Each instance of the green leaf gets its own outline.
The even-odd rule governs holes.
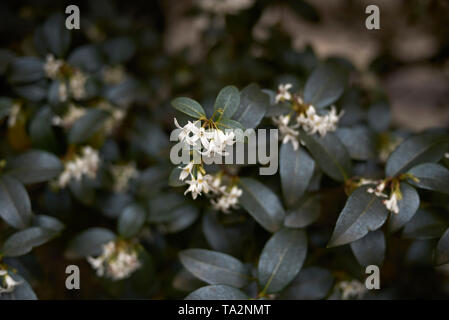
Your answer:
[[[353,192],[348,199],[346,204],[338,219],[328,247],[332,247],[339,246],[356,241],[364,237],[370,231],[378,230],[384,223],[388,216],[388,211],[379,198],[374,194],[367,193],[367,187],[360,187]]]
[[[226,130],[233,129],[241,129],[243,132],[245,129],[242,125],[242,124],[237,121],[230,119],[224,119],[224,118],[220,120],[216,123],[219,128],[220,129],[224,131]]]
[[[325,107],[333,103],[343,94],[347,79],[346,78],[346,73],[333,65],[327,64],[323,64],[315,69],[310,76],[307,81],[304,88],[304,101],[315,106],[317,108]]]
[[[371,128],[377,132],[381,133],[387,131],[390,125],[391,121],[391,111],[388,102],[384,101],[379,101],[370,106],[368,113],[368,121]]]
[[[390,216],[387,224],[389,232],[395,232],[400,229],[411,220],[417,211],[420,204],[420,200],[419,195],[415,188],[406,183],[401,183],[400,188],[402,195],[402,199],[398,201],[399,214],[392,213]]]
[[[282,144],[280,154],[280,162],[279,167],[281,180],[282,190],[285,202],[288,207],[294,206],[303,195],[307,188],[314,172],[315,168],[315,162],[304,149],[301,147],[294,151],[292,144],[288,143],[286,144]]]
[[[293,300],[315,300],[324,299],[328,295],[332,288],[334,283],[334,279],[331,272],[329,270],[319,267],[311,267],[302,269],[296,278],[292,282],[290,286],[282,292],[282,299]]]
[[[56,235],[54,231],[45,228],[39,227],[31,227],[26,229],[19,231],[10,236],[5,242],[1,250],[2,254],[5,256],[14,257],[24,255],[28,253],[35,247],[43,244],[47,242]]]
[[[320,199],[319,195],[310,196],[296,208],[294,208],[288,211],[284,223],[284,227],[297,228],[303,228],[311,224],[316,221],[319,217],[321,208]]]
[[[237,259],[226,254],[203,249],[187,249],[179,253],[179,257],[184,267],[190,272],[198,278],[210,284],[223,284],[235,287],[240,288],[248,284],[251,279],[250,277],[249,270]]]
[[[323,138],[316,135],[310,135],[301,130],[300,131],[300,138],[304,143],[322,170],[329,176],[335,180],[340,181],[346,180],[351,173],[352,169],[352,165],[350,157],[344,145],[336,135],[330,132],[327,133]]]
[[[35,293],[29,283],[21,276],[17,274],[13,273],[9,274],[15,281],[20,283],[20,285],[16,286],[13,291],[8,293],[4,292],[0,295],[0,300],[37,300],[37,297]]]
[[[12,62],[10,68],[10,73],[9,80],[13,85],[21,84],[25,84],[38,81],[44,77],[43,61],[35,57],[22,57],[20,58],[15,58]]]
[[[449,229],[447,229],[444,233],[443,235],[438,242],[435,253],[435,264],[438,265],[443,265],[449,263]]]
[[[70,44],[71,32],[65,27],[65,17],[61,14],[54,14],[43,25],[41,33],[42,39],[34,39],[37,41],[42,40],[45,44],[48,51],[54,54],[59,57],[62,57],[68,48]]]
[[[57,219],[53,217],[44,215],[37,215],[33,217],[33,225],[36,226],[49,230],[57,234],[60,232],[64,229],[64,225]]]
[[[219,93],[216,99],[214,106],[214,112],[219,113],[218,120],[219,122],[222,118],[226,119],[230,119],[236,112],[240,102],[240,97],[239,90],[234,86],[227,86],[222,89]]]
[[[31,205],[27,191],[21,183],[14,178],[6,175],[0,176],[0,217],[8,224],[15,228],[21,229],[26,227],[30,224],[32,216]]]
[[[243,191],[242,195],[240,198],[240,202],[243,207],[262,227],[271,232],[275,232],[281,228],[285,217],[285,212],[277,195],[268,188],[256,180],[249,178],[241,178],[239,184]]]
[[[247,295],[241,291],[235,288],[229,286],[223,285],[210,285],[198,289],[187,296],[184,300],[247,300],[249,299]]]
[[[29,128],[31,141],[32,141],[33,147],[46,150],[53,151],[57,149],[57,143],[55,135],[52,127],[52,123],[53,113],[49,107],[45,106],[46,107],[41,107],[32,120]]]
[[[109,117],[109,113],[103,110],[97,109],[92,109],[88,111],[87,110],[86,114],[76,121],[71,128],[68,135],[69,142],[74,144],[81,143],[85,142],[97,132],[101,129],[105,121]]]
[[[438,212],[433,210],[424,209],[420,209],[413,217],[405,226],[402,233],[403,237],[413,239],[425,240],[430,239],[439,238],[444,232],[448,226],[448,224]]]
[[[362,126],[358,126],[350,128],[341,128],[336,131],[336,134],[340,140],[345,146],[351,158],[357,160],[368,160],[376,157],[376,142],[374,133],[366,127]]]
[[[66,257],[69,259],[75,259],[84,257],[89,256],[95,256],[101,254],[102,250],[102,246],[108,242],[115,240],[116,236],[113,232],[107,229],[101,228],[91,228],[84,231],[75,237],[70,243],[68,248],[65,253]]]
[[[139,232],[143,225],[146,218],[146,214],[145,209],[138,205],[134,204],[126,207],[119,217],[118,222],[118,233],[124,237],[127,238],[131,237],[135,235]]]
[[[13,100],[9,98],[5,97],[0,97],[0,120],[9,116],[11,108],[12,108],[13,104]]]
[[[449,170],[445,167],[439,164],[433,163],[425,163],[414,167],[408,172],[420,180],[418,182],[413,180],[414,179],[409,179],[408,182],[416,187],[428,190],[436,191],[444,193],[449,194]]]
[[[180,174],[182,170],[182,169],[178,167],[174,167],[176,168],[173,168],[169,176],[168,185],[172,187],[177,187],[182,186],[186,184],[186,182],[179,179]]]
[[[240,104],[238,109],[233,118],[241,124],[245,128],[251,129],[257,127],[263,118],[266,112],[270,105],[270,99],[268,95],[261,90],[257,84],[251,84],[246,87],[240,92]]]
[[[384,233],[380,230],[375,230],[377,231],[369,232],[367,235],[360,239],[351,243],[350,246],[357,260],[361,266],[365,267],[369,265],[374,265],[381,266],[383,262],[385,255],[386,244],[385,239]]]
[[[393,177],[401,173],[403,173],[415,166],[422,163],[429,162],[438,162],[444,155],[444,154],[449,147],[449,136],[444,134],[436,133],[426,133],[414,136],[407,139],[402,143],[399,146],[390,156],[386,164],[386,175],[389,177]]]
[[[171,213],[171,220],[166,223],[163,227],[163,230],[168,233],[176,233],[183,230],[187,228],[195,222],[199,215],[199,208],[192,205],[185,205],[178,208]]]
[[[185,97],[178,97],[180,98],[175,98],[171,103],[174,108],[188,115],[197,119],[201,117],[205,117],[206,115],[204,110],[202,106],[196,101],[192,99]]]
[[[63,169],[63,166],[59,158],[48,152],[36,150],[32,150],[26,152],[7,161],[7,164],[5,170],[8,174],[14,177],[25,184],[29,184],[42,182],[50,180],[59,175]]]
[[[307,238],[304,230],[299,230],[284,228],[276,233],[269,239],[264,248],[260,257],[258,265],[258,277],[260,285],[264,288],[263,292],[267,294],[275,293],[280,291],[284,288],[296,277],[300,270],[306,257],[307,249]]]

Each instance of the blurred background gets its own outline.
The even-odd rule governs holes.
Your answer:
[[[101,44],[118,37],[129,39],[133,45],[125,49],[127,58],[120,61],[118,71],[132,76],[140,84],[132,107],[150,112],[152,119],[168,128],[172,127],[173,111],[169,104],[172,98],[184,95],[197,99],[206,105],[211,105],[218,91],[230,83],[240,88],[254,82],[265,88],[276,89],[278,83],[289,81],[301,83],[320,60],[336,60],[353,70],[350,82],[368,90],[376,90],[387,96],[392,108],[393,126],[416,132],[433,127],[448,127],[449,120],[449,0],[284,0],[280,1],[254,0],[194,0],[110,1],[106,0],[86,1],[1,1],[0,6],[1,70],[6,68],[7,57],[12,53],[19,55],[37,55],[32,33],[54,13],[64,13],[67,5],[74,4],[79,6],[81,14],[81,29],[72,31],[71,49],[87,44]],[[59,256],[64,249],[58,241],[36,250],[40,264],[48,267],[39,269],[46,282],[35,289],[40,298],[86,298],[117,297],[113,290],[106,296],[102,295],[99,281],[85,262],[79,263],[84,276],[80,295],[73,295],[64,288],[65,275],[62,271],[69,262]],[[409,286],[409,280],[415,276],[394,268],[394,258],[387,268],[386,278],[399,282],[405,296],[415,296],[440,297],[439,279],[435,277],[431,268],[417,272],[425,286]],[[182,298],[186,293],[162,288],[167,283],[172,283],[175,289],[180,278],[165,277],[164,268],[160,267],[161,288],[152,288],[149,293],[146,284],[141,282],[143,296],[154,298]],[[380,7],[380,30],[367,30],[365,26],[365,7],[371,3]],[[0,84],[1,95],[8,95],[10,87],[3,78]],[[416,256],[409,259],[419,260],[420,248],[428,244],[420,243],[414,245]],[[91,218],[88,225],[109,225],[99,218]],[[406,249],[399,244],[391,250],[399,252]],[[178,235],[165,241],[179,241],[183,237]],[[176,259],[176,253],[164,252],[173,258],[167,264]],[[63,236],[69,240],[76,228]]]

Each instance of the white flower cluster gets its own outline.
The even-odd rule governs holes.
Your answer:
[[[7,270],[0,270],[0,294],[13,292],[15,288],[16,287],[22,283],[14,280],[9,274]]]
[[[96,271],[97,275],[101,277],[105,276],[115,281],[121,280],[127,278],[135,271],[141,267],[137,252],[135,248],[125,243],[118,243],[114,241],[110,241],[104,245],[101,255],[96,258],[90,256],[86,259]]]
[[[55,58],[52,54],[48,54],[46,57],[46,61],[43,68],[45,73],[48,78],[55,79],[59,76],[60,70],[60,68],[64,65],[64,61],[61,59],[55,59]]]
[[[246,9],[250,7],[254,4],[255,0],[198,0],[198,4],[201,9],[205,11],[217,14],[235,14],[242,10]]]
[[[231,208],[235,209],[238,208],[238,203],[239,199],[242,194],[242,190],[236,186],[233,186],[229,192],[223,190],[220,197],[219,196],[216,200],[212,199],[211,202],[212,206],[215,210],[224,212],[225,213],[229,213]]]
[[[96,174],[100,163],[100,159],[98,151],[86,145],[81,152],[81,156],[77,156],[72,160],[65,163],[65,167],[63,171],[58,178],[57,185],[58,187],[62,188],[66,187],[71,180],[74,179],[78,181],[84,176],[86,176],[92,179],[96,177]]]
[[[114,131],[123,120],[126,116],[127,112],[126,110],[120,108],[114,107],[108,102],[107,101],[103,101],[98,104],[98,108],[109,112],[112,115],[105,122],[103,126],[104,131],[109,135],[110,134]]]
[[[8,127],[14,127],[16,123],[21,109],[21,105],[18,103],[14,103],[11,108],[9,112],[8,119]]]
[[[366,292],[366,287],[360,282],[356,280],[352,280],[350,281],[342,281],[337,284],[337,290],[338,288],[341,292],[341,296],[343,300],[356,299],[361,299]]]
[[[125,79],[126,74],[125,69],[122,65],[116,65],[118,66],[110,67],[106,67],[104,68],[102,73],[103,81],[108,84],[117,84],[121,82]]]
[[[84,73],[77,69],[74,73],[70,78],[69,81],[69,85],[70,91],[73,97],[74,98],[78,100],[82,99],[86,97],[86,93],[85,86],[87,80],[87,76]]]
[[[365,184],[374,184],[378,185],[374,188],[368,188],[367,191],[368,193],[373,194],[380,198],[384,198],[383,203],[389,211],[394,212],[392,213],[399,214],[399,207],[398,202],[402,197],[401,193],[398,187],[394,188],[393,186],[390,187],[391,191],[389,197],[385,192],[386,187],[387,189],[388,181],[384,180],[376,181],[365,180]]]
[[[184,127],[181,127],[175,117],[174,122],[175,126],[181,130],[178,140],[196,148],[200,154],[206,157],[213,157],[217,155],[224,156],[228,154],[225,150],[227,146],[233,145],[236,141],[234,132],[226,132],[226,133],[219,129],[206,129],[200,125],[201,121],[199,120],[193,122],[189,121]]]
[[[60,126],[64,128],[69,128],[73,125],[75,121],[84,116],[86,112],[85,108],[78,107],[74,104],[70,104],[66,113],[63,117],[61,117],[57,115],[52,118],[52,124],[56,126]]]
[[[298,139],[299,133],[297,129],[301,127],[306,133],[311,135],[317,133],[323,138],[328,132],[332,132],[337,129],[337,125],[343,113],[343,112],[338,113],[335,107],[331,105],[331,109],[327,114],[321,115],[318,114],[314,106],[308,105],[305,110],[300,111],[291,124],[292,116],[290,115],[281,115],[277,117],[272,117],[272,121],[278,126],[280,133],[280,139],[284,144],[290,142],[292,143],[294,149],[297,150],[299,143]],[[290,84],[280,84],[278,88],[278,92],[275,99],[277,104],[279,102],[289,101],[301,106],[305,106],[300,96],[293,97],[289,91],[293,86]],[[292,100],[296,98],[296,102]]]
[[[128,186],[130,180],[136,177],[138,172],[137,171],[134,163],[128,163],[130,164],[118,165],[113,165],[111,168],[111,172],[113,176],[114,180],[114,183],[113,188],[115,192],[122,192],[126,190],[127,190]]]
[[[445,153],[445,158],[449,159],[449,152],[447,153]]]

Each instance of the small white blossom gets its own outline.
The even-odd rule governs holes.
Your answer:
[[[113,188],[115,192],[121,192],[125,191],[128,187],[129,181],[137,176],[137,171],[134,163],[128,163],[130,164],[118,165],[114,165],[111,167],[111,171],[114,178],[114,183]]]
[[[87,260],[96,271],[97,275],[101,277],[105,276],[115,281],[127,278],[136,270],[141,267],[137,252],[133,246],[127,245],[124,243],[116,243],[115,241],[111,241],[103,245],[102,254],[96,258],[91,257],[87,257]]]
[[[62,82],[61,82],[58,87],[58,96],[59,102],[63,102],[67,101],[68,97],[68,92],[66,83]]]
[[[66,187],[69,182],[73,179],[79,181],[84,175],[92,179],[96,177],[100,162],[98,151],[91,148],[92,147],[87,146],[82,149],[81,156],[77,156],[72,160],[65,163],[65,167],[63,171],[58,178],[57,185],[58,187],[62,188]]]
[[[312,106],[309,106],[307,110],[299,115],[296,120],[306,133],[311,134],[319,133],[319,135],[323,137],[329,132],[335,131],[337,128],[337,124],[343,113],[337,114],[336,108],[333,105],[329,113],[321,116],[316,113],[316,109]]]
[[[73,97],[78,100],[82,99],[86,97],[86,93],[85,86],[87,80],[87,76],[82,72],[80,70],[76,70],[69,80],[69,85],[70,91]]]
[[[229,213],[230,208],[237,208],[238,206],[238,201],[240,197],[242,194],[242,190],[236,186],[232,186],[230,193],[223,192],[222,196],[220,197],[216,200],[211,200],[212,207],[216,210],[222,211],[225,213]]]
[[[449,159],[449,152],[447,153],[445,153],[445,158]]]
[[[192,177],[192,179],[185,182],[190,185],[189,186],[187,190],[186,190],[184,194],[186,194],[189,192],[193,193],[192,194],[192,199],[196,199],[198,195],[202,195],[202,192],[207,193],[209,192],[209,185],[208,181],[210,181],[211,177],[206,174],[203,178],[203,176],[199,171],[196,178]]]
[[[174,118],[174,122],[176,127],[181,130],[180,135],[179,133],[178,140],[181,142],[185,142],[188,144],[193,146],[196,145],[196,141],[200,138],[199,137],[196,133],[198,132],[198,128],[197,125],[199,121],[192,123],[190,120],[184,127],[180,126],[176,118]]]
[[[392,192],[390,199],[386,200],[383,201],[383,203],[387,208],[389,210],[396,214],[398,214],[399,213],[398,200],[397,196],[395,192]]]
[[[290,119],[290,115],[284,116],[282,115],[278,117],[273,117],[272,120],[278,127],[280,134],[279,139],[283,141],[281,142],[284,144],[291,142],[293,146],[294,150],[297,150],[299,146],[298,135],[299,137],[299,131],[294,129],[296,129],[299,127],[299,124],[289,125]]]
[[[384,192],[386,185],[387,184],[383,181],[382,181],[375,187],[377,188],[369,188],[368,187],[367,192],[372,194],[374,193],[377,197],[385,198],[389,198],[388,197]]]
[[[58,77],[59,75],[60,68],[64,65],[64,61],[60,59],[55,59],[55,58],[52,54],[48,54],[46,58],[46,61],[43,68],[45,73],[48,78],[54,79]]]
[[[17,281],[16,281],[9,275],[8,271],[4,270],[0,270],[0,294],[5,293],[10,293],[14,291],[15,287],[16,287],[22,283],[23,282]]]
[[[278,90],[277,94],[275,98],[275,102],[277,103],[285,101],[291,100],[292,96],[290,92],[288,91],[292,88],[292,84],[288,83],[286,84],[281,84],[278,86]]]
[[[190,161],[185,167],[180,167],[178,168],[182,169],[181,174],[180,172],[179,180],[183,181],[184,180],[190,175],[191,175],[193,166],[194,165],[194,161]]]
[[[366,288],[362,283],[356,280],[351,280],[353,281],[343,281],[338,283],[337,286],[338,289],[341,290],[342,299],[345,300],[354,299],[358,299],[362,298],[365,293],[367,289]]]
[[[17,121],[19,114],[20,114],[21,106],[19,103],[14,103],[11,108],[9,112],[8,121],[8,127],[14,127]]]
[[[78,107],[74,104],[70,104],[68,110],[65,115],[61,118],[60,116],[53,116],[52,121],[53,125],[60,126],[67,129],[71,127],[74,123],[74,122],[80,118],[85,115],[87,109]]]

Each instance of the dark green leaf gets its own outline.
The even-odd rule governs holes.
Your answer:
[[[210,284],[223,284],[235,287],[240,288],[248,284],[250,280],[249,270],[238,260],[226,254],[203,249],[187,249],[179,253],[180,260],[184,267],[194,275],[200,279]]]
[[[99,255],[102,251],[102,246],[108,242],[115,240],[116,236],[112,231],[102,228],[91,228],[84,231],[80,234],[75,237],[71,242],[65,254],[67,258],[71,259],[82,258],[82,257]]]
[[[63,166],[59,158],[48,152],[36,150],[28,151],[7,161],[6,171],[9,175],[13,176],[24,184],[28,184],[42,182],[50,180],[56,177],[63,170]]]
[[[234,115],[238,108],[240,103],[240,97],[239,90],[234,86],[227,86],[222,89],[219,93],[216,99],[214,106],[214,112],[218,112],[218,118],[219,122],[222,118],[226,119],[230,119]]]
[[[300,270],[306,257],[307,249],[307,238],[305,232],[302,230],[284,228],[276,233],[269,239],[264,248],[260,257],[258,265],[258,279],[264,293],[275,293],[280,291],[285,287],[296,277]]]
[[[351,128],[341,128],[337,130],[336,134],[342,143],[344,144],[352,159],[359,160],[367,160],[376,157],[376,142],[374,133],[366,127],[362,126],[358,126]]]
[[[402,195],[402,199],[398,201],[399,213],[397,214],[392,213],[389,218],[388,223],[388,228],[389,232],[394,232],[400,229],[411,220],[417,211],[420,204],[420,200],[419,195],[415,188],[412,187],[406,183],[401,183],[400,188]]]
[[[5,242],[1,250],[2,254],[6,256],[12,257],[24,255],[28,253],[35,247],[43,244],[49,241],[55,235],[54,231],[45,228],[39,227],[31,227],[26,229],[19,231],[10,236]]]
[[[118,231],[120,235],[127,238],[131,237],[135,235],[139,232],[143,225],[145,221],[146,217],[146,213],[144,209],[140,206],[134,204],[126,207],[120,216],[118,222]]]
[[[248,296],[241,291],[235,288],[229,286],[223,285],[209,285],[211,286],[206,286],[198,289],[190,294],[184,299],[188,300],[249,300]]]
[[[69,142],[74,144],[86,142],[93,135],[101,129],[105,121],[108,117],[109,113],[103,110],[95,109],[91,109],[83,116],[74,123],[69,132],[68,136]]]
[[[439,164],[433,163],[426,163],[415,166],[408,172],[420,180],[415,182],[413,179],[409,179],[408,182],[415,186],[419,188],[436,191],[444,193],[449,194],[449,170],[445,167]]]
[[[431,210],[420,209],[406,225],[402,233],[405,238],[417,239],[422,240],[432,239],[440,237],[444,232],[448,226],[447,222],[443,220],[441,216],[435,211]]]
[[[392,177],[404,172],[419,164],[426,162],[438,162],[443,156],[445,152],[449,147],[449,136],[444,134],[434,133],[426,133],[414,136],[407,139],[391,154],[386,164],[386,175]]]
[[[303,195],[307,188],[314,172],[315,168],[315,162],[304,149],[300,147],[295,151],[291,143],[282,144],[280,154],[280,162],[279,167],[281,180],[282,190],[285,202],[289,208],[290,207],[294,206]]]
[[[24,228],[30,224],[32,216],[31,205],[27,191],[21,183],[14,178],[6,175],[0,177],[0,215],[6,223],[16,228]]]
[[[258,223],[267,230],[271,232],[275,232],[281,228],[285,217],[285,212],[277,195],[268,188],[259,182],[251,178],[241,178],[239,183],[243,191],[240,201],[241,204]]]
[[[320,198],[318,195],[310,196],[296,208],[289,210],[285,219],[284,226],[292,228],[303,228],[307,226],[316,221],[319,217],[321,208],[320,202]]]
[[[202,106],[196,101],[192,99],[185,97],[180,97],[175,99],[171,101],[171,103],[173,107],[179,111],[197,119],[201,117],[205,117],[205,112]]]
[[[379,133],[384,132],[389,128],[391,121],[391,111],[389,105],[386,101],[379,101],[370,106],[368,113],[368,120],[370,127],[374,130]]]
[[[11,63],[9,80],[12,84],[25,84],[38,81],[44,77],[43,61],[35,57],[23,57],[19,58],[15,58]]]
[[[381,230],[375,230],[377,231],[370,232],[365,236],[359,240],[355,241],[350,244],[352,251],[360,265],[365,267],[371,265],[375,265],[379,266],[382,265],[385,255],[385,247],[386,249],[385,236]]]
[[[319,267],[311,267],[302,269],[298,275],[287,289],[283,291],[282,296],[283,299],[300,300],[315,300],[324,299],[329,293],[334,283],[334,279],[330,271]]]
[[[367,193],[367,187],[360,187],[353,192],[348,199],[346,204],[338,219],[328,247],[332,247],[339,246],[356,241],[362,238],[370,231],[376,230],[382,226],[388,217],[388,211],[380,199],[374,194]]]
[[[240,104],[236,113],[235,113],[233,118],[239,122],[245,128],[256,128],[264,116],[266,112],[270,105],[269,96],[260,89],[258,85],[254,84],[251,84],[246,87],[240,92]]]
[[[449,229],[447,229],[444,233],[443,235],[438,242],[435,253],[435,263],[438,265],[443,265],[449,263]]]
[[[63,15],[59,14],[55,14],[48,19],[43,26],[42,30],[42,34],[43,40],[46,46],[48,51],[54,54],[59,57],[63,56],[65,52],[68,48],[70,44],[70,39],[71,37],[70,30],[67,29],[65,25],[65,19]]]
[[[37,215],[33,217],[33,225],[52,231],[56,234],[60,232],[64,229],[64,225],[57,219],[53,217],[44,215]]]
[[[300,138],[304,143],[322,170],[332,178],[338,181],[343,181],[347,179],[351,173],[352,169],[352,165],[350,157],[344,145],[336,135],[329,132],[323,137],[316,135],[310,135],[301,130],[300,131]]]
[[[335,66],[327,63],[316,68],[310,76],[307,81],[304,88],[304,100],[305,102],[313,105],[318,108],[325,107],[335,102],[343,93],[346,82],[346,73]]]

